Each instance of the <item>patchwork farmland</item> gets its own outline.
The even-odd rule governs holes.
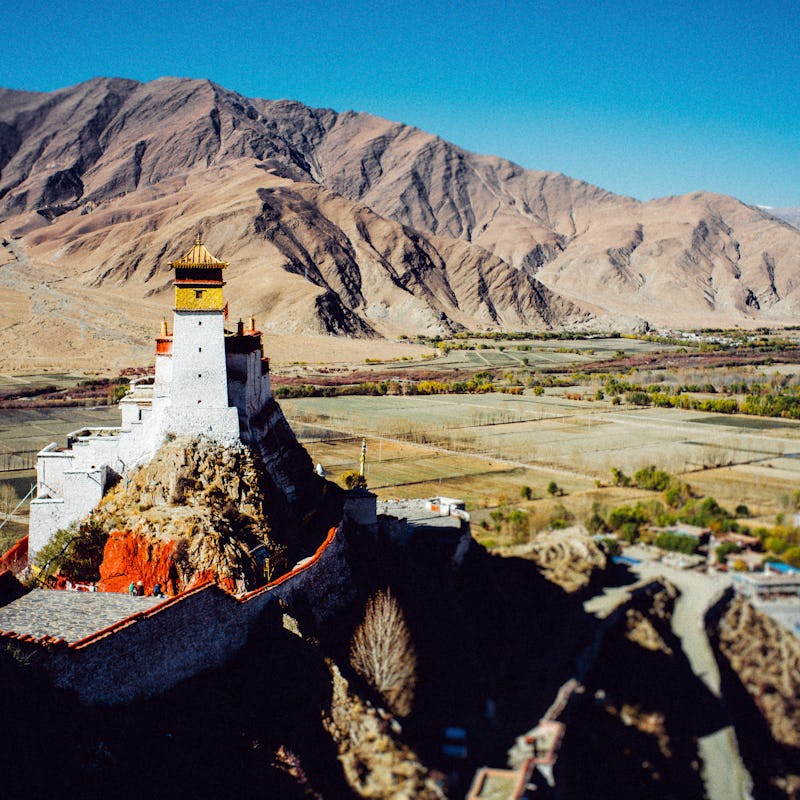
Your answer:
[[[568,400],[557,390],[542,396],[504,394],[310,398],[283,400],[282,406],[313,459],[333,474],[357,467],[362,435],[368,439],[368,483],[379,495],[452,493],[489,501],[499,493],[516,494],[520,485],[541,486],[554,479],[567,491],[585,491],[609,482],[613,466],[629,474],[650,463],[680,476],[702,492],[734,505],[744,503],[772,514],[781,494],[795,489],[800,481],[800,422],[669,409],[614,406],[608,401]]]

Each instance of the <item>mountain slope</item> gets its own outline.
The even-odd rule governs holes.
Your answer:
[[[35,355],[54,347],[86,346],[86,330],[96,347],[142,354],[155,321],[169,306],[167,261],[181,253],[199,228],[214,251],[230,262],[228,295],[237,314],[257,313],[266,330],[369,336],[491,327],[522,329],[581,325],[627,328],[649,324],[683,326],[782,323],[797,313],[800,231],[732,198],[702,193],[641,203],[555,173],[527,171],[501,158],[475,155],[417,129],[361,113],[313,109],[296,102],[249,99],[207,81],[167,78],[147,83],[101,78],[48,94],[0,90],[0,286],[0,342]],[[66,326],[52,342],[42,331],[42,322],[55,316]]]

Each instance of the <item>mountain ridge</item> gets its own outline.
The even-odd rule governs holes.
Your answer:
[[[528,170],[496,156],[476,155],[421,130],[361,112],[311,108],[293,100],[250,99],[207,80],[163,78],[145,84],[122,78],[97,78],[49,94],[0,89],[0,231],[4,238],[0,282],[8,291],[31,295],[31,268],[53,270],[52,291],[68,290],[54,304],[69,307],[83,294],[91,317],[95,293],[105,292],[110,303],[123,301],[126,323],[138,343],[166,284],[166,264],[200,228],[218,253],[235,266],[229,273],[231,300],[247,300],[268,326],[298,332],[377,336],[487,328],[541,329],[576,326],[624,330],[671,326],[786,324],[799,309],[800,233],[768,213],[725,196],[701,193],[641,202],[557,173]],[[26,309],[0,310],[0,342],[11,326],[32,332],[40,321],[34,302]],[[14,254],[25,250],[29,261],[22,265]]]

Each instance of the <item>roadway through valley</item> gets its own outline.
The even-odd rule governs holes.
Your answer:
[[[704,683],[710,694],[698,707],[698,713],[707,713],[709,724],[718,719],[725,722],[698,739],[698,750],[703,762],[703,779],[709,800],[752,800],[752,779],[741,758],[735,733],[721,693],[718,667],[705,630],[704,619],[706,612],[730,584],[730,579],[723,575],[710,575],[674,569],[653,561],[643,561],[631,568],[642,579],[652,579],[663,575],[681,591],[676,601],[671,623],[673,632],[681,641],[683,650],[695,675]],[[608,612],[626,598],[625,587],[611,590],[586,602],[586,610],[593,613]]]

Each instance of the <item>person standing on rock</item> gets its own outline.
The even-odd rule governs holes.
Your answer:
[[[144,590],[143,581],[139,580],[136,585],[136,596],[141,597],[145,596],[144,595]]]
[[[132,580],[129,586],[129,593],[131,597],[135,597],[136,595],[136,586],[135,584]]]

